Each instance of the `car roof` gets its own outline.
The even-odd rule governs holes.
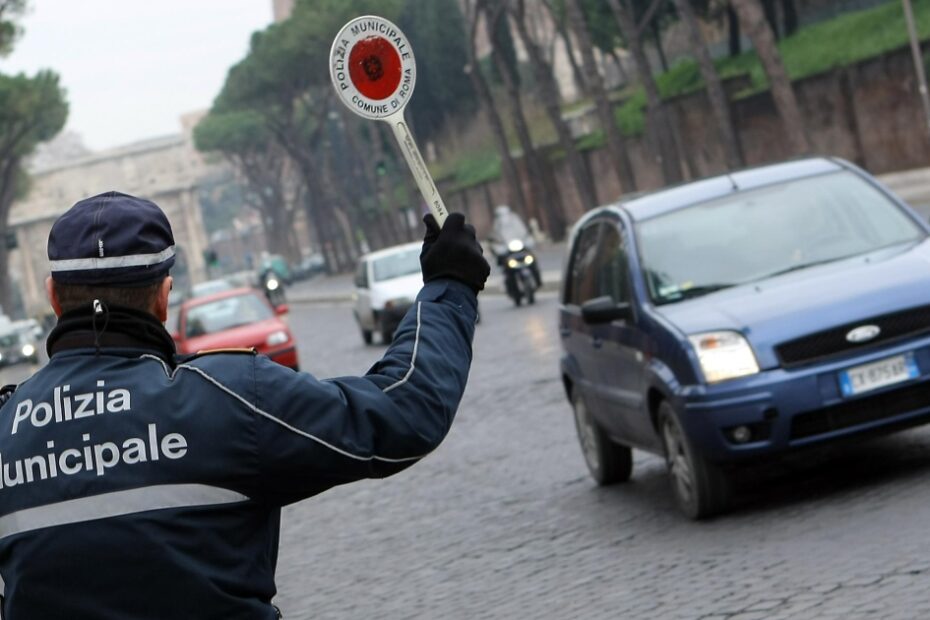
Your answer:
[[[413,242],[409,243],[393,246],[365,254],[358,260],[367,260],[378,259],[390,255],[411,250],[422,246],[422,242]]]
[[[222,291],[190,299],[186,301],[182,304],[182,309],[201,305],[222,299],[239,296],[246,294],[252,294],[261,298],[261,296],[255,289],[248,287],[240,287],[229,290]]]
[[[634,221],[641,221],[688,206],[704,202],[743,191],[755,189],[763,186],[852,168],[837,159],[821,157],[815,157],[756,167],[697,180],[624,200],[623,198],[613,206],[622,206],[630,215]]]

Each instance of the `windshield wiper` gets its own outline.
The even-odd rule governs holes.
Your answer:
[[[748,283],[752,283],[778,276],[812,267],[834,262],[845,259],[850,258],[856,255],[852,255],[820,260],[796,265],[775,271],[753,279],[746,282]]]
[[[701,296],[735,286],[737,285],[733,283],[710,283],[680,289],[663,297],[659,303],[661,304],[678,302],[683,300]]]

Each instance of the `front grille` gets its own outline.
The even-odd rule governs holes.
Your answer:
[[[775,349],[782,366],[787,368],[855,350],[864,349],[880,344],[886,344],[893,340],[930,333],[930,306],[924,306],[861,320],[819,332],[780,344]],[[875,339],[862,343],[851,343],[845,339],[850,330],[863,325],[876,325],[882,330]]]
[[[791,424],[790,439],[800,439],[884,419],[930,407],[930,387],[925,382],[905,388],[862,398],[794,416]]]

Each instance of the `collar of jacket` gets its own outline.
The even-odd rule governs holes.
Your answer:
[[[97,354],[106,349],[140,349],[150,351],[173,365],[176,352],[175,343],[163,325],[151,314],[123,306],[113,305],[103,305],[99,313],[94,313],[94,307],[90,304],[85,308],[76,309],[60,315],[56,327],[48,334],[46,346],[49,357],[64,351],[78,349],[96,349]]]

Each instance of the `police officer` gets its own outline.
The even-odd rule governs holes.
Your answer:
[[[78,202],[53,224],[48,243],[51,274],[47,284],[51,305],[60,319],[48,338],[49,363],[17,388],[0,410],[0,574],[5,585],[3,612],[6,619],[273,619],[279,615],[272,603],[281,507],[353,480],[394,475],[429,454],[446,435],[467,382],[477,298],[490,271],[473,231],[460,214],[451,214],[441,230],[428,214],[421,263],[425,285],[385,354],[364,376],[322,380],[284,368],[251,351],[206,353],[179,359],[164,325],[175,249],[169,221],[153,202],[111,191]]]

